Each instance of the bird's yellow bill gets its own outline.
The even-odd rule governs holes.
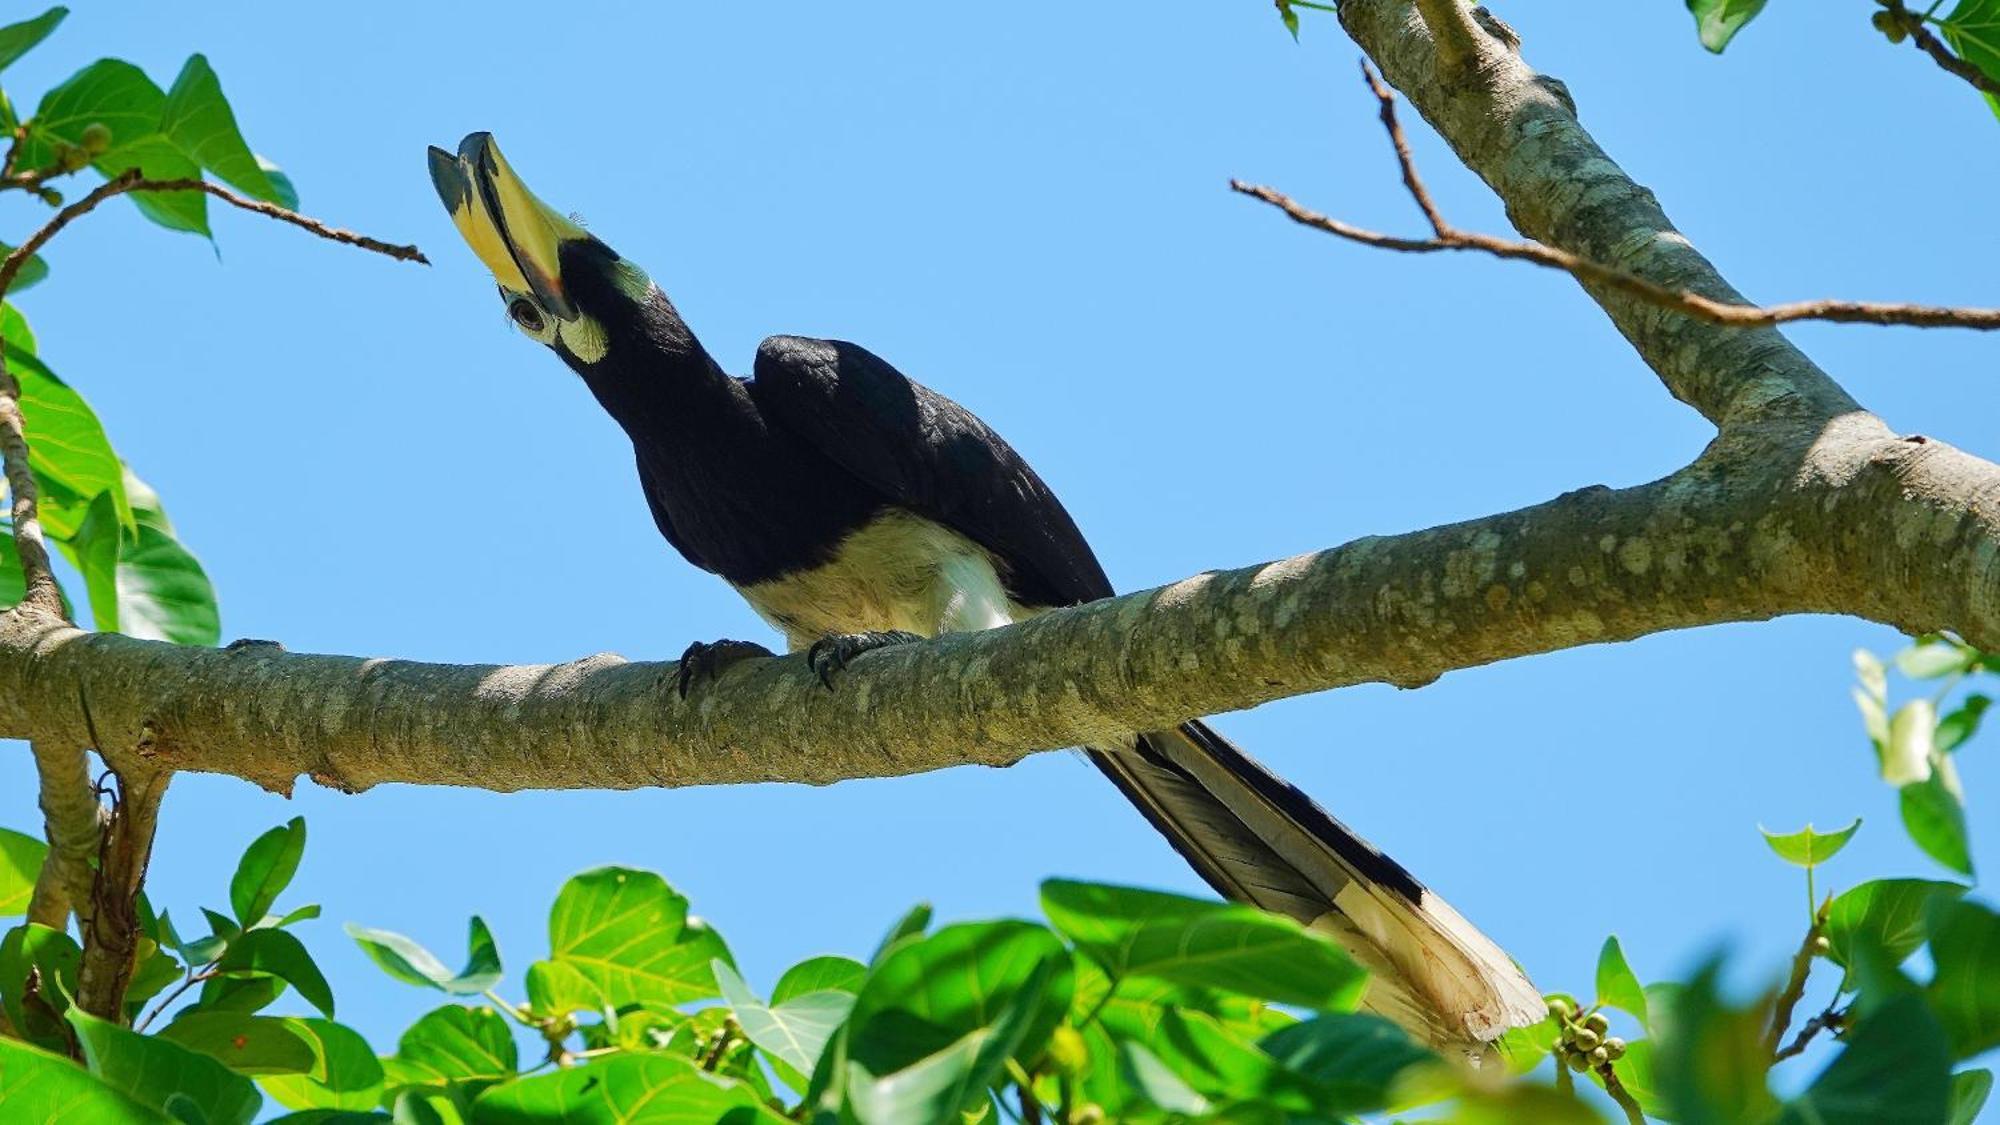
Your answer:
[[[569,319],[574,313],[563,291],[559,253],[563,239],[583,236],[581,229],[536,198],[508,166],[489,133],[467,135],[455,156],[435,147],[429,149],[432,179],[462,238],[503,287],[536,295],[557,317]]]

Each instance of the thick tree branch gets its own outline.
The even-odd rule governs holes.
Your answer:
[[[872,653],[826,692],[798,659],[745,662],[681,703],[672,688],[676,666],[601,656],[558,666],[457,666],[286,653],[271,644],[208,651],[83,632],[31,615],[0,616],[0,736],[54,734],[82,740],[73,685],[86,686],[103,752],[120,771],[146,766],[230,773],[284,791],[300,773],[350,791],[392,781],[491,788],[670,786],[772,780],[815,782],[909,773],[963,763],[1008,764],[1029,753],[1364,681],[1419,686],[1454,668],[1672,629],[1800,612],[1856,613],[1915,631],[1952,626],[1974,644],[2000,648],[2000,469],[1938,443],[1900,440],[1868,415],[1852,415],[1793,447],[1721,440],[1690,468],[1648,486],[1584,489],[1521,511],[1349,545],[1056,612],[1012,628]]]
[[[1363,74],[1379,101],[1381,117],[1395,150],[1404,184],[1434,230],[1433,237],[1416,239],[1381,234],[1313,211],[1274,188],[1232,180],[1231,189],[1277,207],[1300,224],[1361,244],[1399,252],[1473,251],[1568,272],[1580,279],[1652,304],[1716,324],[1741,327],[1766,326],[1804,320],[1885,325],[2000,330],[2000,308],[1975,308],[1819,299],[1763,307],[1712,300],[1690,289],[1662,286],[1636,274],[1540,243],[1504,239],[1456,228],[1444,220],[1417,171],[1394,107],[1394,98],[1364,62]]]

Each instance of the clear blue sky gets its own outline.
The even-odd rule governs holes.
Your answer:
[[[454,661],[555,661],[601,650],[671,659],[691,640],[768,634],[725,586],[674,557],[646,516],[624,439],[565,369],[507,327],[486,275],[455,236],[426,179],[423,146],[489,128],[534,188],[651,270],[724,365],[742,372],[759,338],[783,332],[855,339],[976,410],[1021,448],[1065,499],[1123,590],[1532,503],[1579,486],[1652,480],[1695,455],[1710,430],[1665,393],[1571,282],[1518,264],[1394,257],[1309,234],[1224,188],[1231,175],[1272,182],[1323,209],[1382,228],[1417,231],[1345,38],[1311,13],[1296,47],[1261,0],[1192,5],[880,5],[346,4],[336,17],[266,4],[80,5],[61,32],[5,76],[19,104],[101,53],[132,58],[166,82],[191,50],[209,54],[252,142],[292,173],[308,212],[431,252],[431,270],[343,250],[245,215],[217,214],[219,253],[113,206],[62,237],[49,282],[23,299],[52,367],[83,389],[220,585],[226,637],[280,638],[292,649]],[[1722,939],[1774,975],[1802,928],[1800,878],[1768,854],[1755,828],[1869,821],[1824,878],[1938,873],[1904,841],[1847,697],[1850,648],[1896,644],[1887,629],[1819,617],[1688,632],[1456,673],[1415,693],[1369,687],[1277,703],[1219,723],[1411,867],[1524,962],[1542,987],[1588,990],[1597,944],[1616,931],[1647,980],[1677,971]],[[457,959],[469,913],[491,920],[513,976],[545,948],[545,909],[565,876],[608,861],[660,869],[724,932],[756,985],[816,951],[863,953],[905,906],[929,898],[946,918],[1032,912],[1039,879],[1056,874],[1194,890],[1196,880],[1089,768],[1056,753],[1014,767],[835,785],[505,795],[392,786],[351,798],[305,785],[290,802],[227,778],[180,777],[167,801],[151,893],[178,914],[225,902],[227,871],[256,832],[304,812],[312,838],[292,902],[323,901],[328,919],[302,931],[333,977],[343,1016],[388,1050],[396,1030],[440,998],[381,978],[337,929],[347,919],[404,931]],[[1865,5],[1775,4],[1723,60],[1702,53],[1678,0],[1504,6],[1535,63],[1570,83],[1586,124],[1741,288],[1763,300],[1825,295],[1993,304],[2000,121],[1921,57],[1868,31]],[[1891,424],[2000,456],[1992,337],[1810,326],[1791,334]],[[1416,152],[1449,216],[1467,227],[1506,230],[1493,198],[1412,120]],[[1998,746],[1964,755],[1977,855],[2000,865]],[[26,753],[0,755],[0,824],[36,824]],[[14,197],[0,213],[13,242],[43,211]]]

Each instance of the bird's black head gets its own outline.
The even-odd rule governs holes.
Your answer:
[[[571,220],[537,199],[511,170],[488,132],[468,134],[455,155],[433,146],[428,151],[432,179],[461,236],[492,273],[511,320],[525,334],[549,347],[586,378],[603,377],[609,368],[656,361],[662,355],[706,358],[668,301],[643,271]]]

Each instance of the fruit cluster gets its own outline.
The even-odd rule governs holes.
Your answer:
[[[1580,1072],[1616,1061],[1625,1054],[1627,1046],[1622,1038],[1608,1035],[1610,1020],[1597,1010],[1583,1012],[1574,1001],[1564,996],[1555,996],[1549,1000],[1549,1013],[1557,1019],[1562,1034],[1556,1048],[1560,1061],[1574,1071]]]

